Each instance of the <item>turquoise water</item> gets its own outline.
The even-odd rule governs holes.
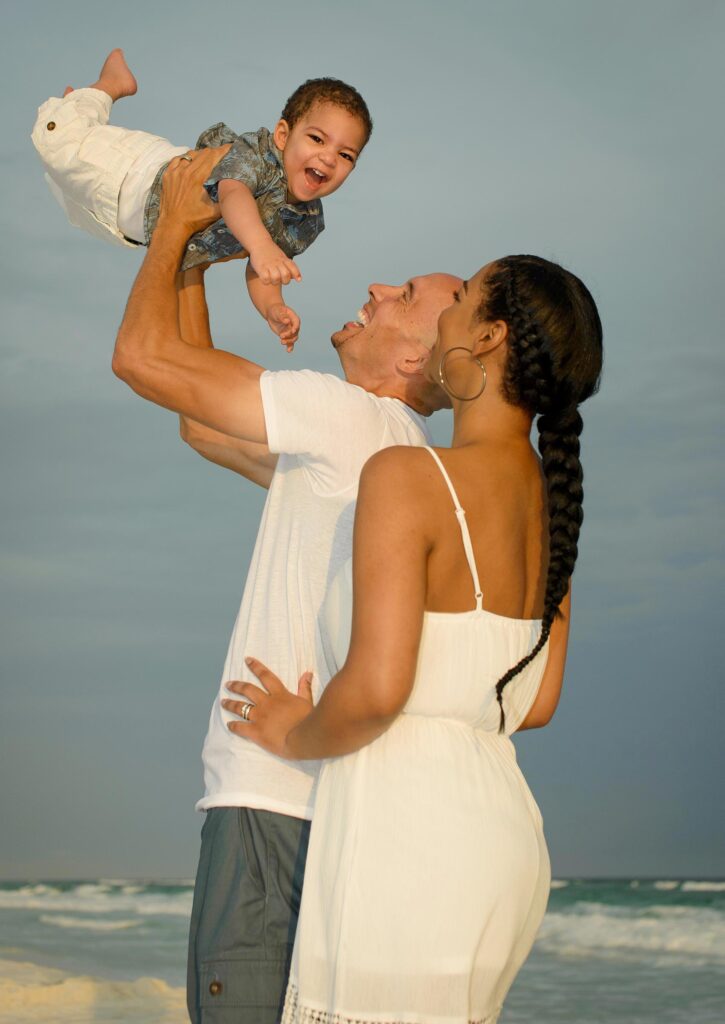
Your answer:
[[[570,880],[552,891],[548,910],[532,954],[517,978],[507,1000],[500,1024],[658,1024],[725,1024],[725,881],[665,880]]]
[[[513,986],[500,1021],[506,1024],[725,1024],[725,880],[627,880],[561,880],[554,883],[548,909],[534,951]],[[153,976],[180,987],[185,979],[186,933],[193,894],[190,881],[141,881],[109,879],[92,881],[0,884],[0,959],[26,961],[79,974],[119,979]]]

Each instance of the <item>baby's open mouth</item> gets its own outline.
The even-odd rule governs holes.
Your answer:
[[[314,168],[307,167],[309,168],[305,168],[305,177],[309,186],[313,188],[317,188],[329,180],[328,176]]]

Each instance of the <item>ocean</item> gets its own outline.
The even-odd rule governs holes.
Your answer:
[[[548,910],[532,954],[513,985],[501,1018],[503,1024],[725,1024],[725,880],[637,879],[618,880],[564,879],[554,881]],[[186,1019],[184,999],[186,936],[192,898],[192,881],[102,879],[89,881],[0,883],[0,1024],[120,1022],[151,1024],[182,1024]]]

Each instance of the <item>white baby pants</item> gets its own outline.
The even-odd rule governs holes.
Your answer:
[[[32,135],[32,140],[46,168],[45,176],[51,191],[72,224],[95,236],[126,246],[134,246],[145,241],[143,225],[146,197],[159,168],[170,159],[188,151],[189,147],[177,147],[160,137],[144,132],[108,125],[112,98],[97,88],[76,89],[64,98],[51,97],[39,109]]]

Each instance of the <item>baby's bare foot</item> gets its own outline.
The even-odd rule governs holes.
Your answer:
[[[98,81],[91,86],[107,93],[114,102],[122,97],[134,95],[137,90],[137,82],[126,62],[122,50],[118,48],[110,52],[103,65]]]
[[[63,94],[63,98],[64,98],[68,95],[73,91],[74,91],[73,87],[69,86],[67,86],[64,91]]]

